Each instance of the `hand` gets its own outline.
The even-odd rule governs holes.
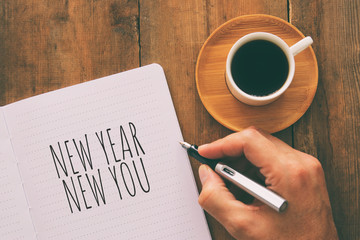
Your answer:
[[[267,187],[286,199],[289,204],[287,210],[283,213],[279,213],[258,201],[248,205],[236,200],[233,194],[226,188],[223,180],[205,164],[199,167],[199,175],[203,186],[199,199],[199,204],[225,227],[231,235],[237,239],[293,239],[324,239],[329,240],[338,239],[334,223],[323,171],[320,163],[316,158],[292,148],[280,140],[270,135],[252,127],[241,132],[232,134],[207,145],[199,146],[199,152],[202,156],[213,159],[244,156],[256,167],[265,178],[265,183]]]

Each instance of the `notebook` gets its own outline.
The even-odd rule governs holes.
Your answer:
[[[187,154],[181,147],[182,136],[163,70],[159,64],[152,64],[143,67],[54,91],[0,107],[0,235],[2,239],[154,239],[199,239],[203,240],[211,239],[204,214],[197,202],[198,193]]]

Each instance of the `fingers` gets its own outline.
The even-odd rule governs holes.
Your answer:
[[[282,142],[278,139],[270,135],[260,131],[252,127],[244,130],[238,133],[232,134],[222,139],[220,139],[212,143],[199,147],[199,154],[205,157],[213,159],[218,158],[231,157],[240,156],[244,154],[248,160],[254,164],[257,167],[261,168],[269,165],[276,166],[277,164],[277,157],[279,154],[278,146],[285,147]]]
[[[216,218],[236,239],[266,239],[270,237],[274,239],[293,239],[297,236],[307,236],[303,239],[328,239],[324,234],[329,233],[336,237],[336,231],[332,220],[331,209],[322,168],[320,162],[315,158],[291,148],[287,144],[263,131],[251,127],[241,132],[236,133],[199,148],[199,154],[208,158],[237,158],[243,155],[258,168],[265,177],[265,184],[272,190],[278,193],[289,201],[289,207],[284,214],[279,214],[257,201],[249,206],[237,200],[228,190],[220,177],[208,167],[204,165],[200,167],[199,174],[203,187],[199,200],[200,205],[210,214]]]
[[[241,202],[237,201],[233,195],[229,191],[226,187],[224,181],[212,170],[206,165],[201,165],[199,169],[199,175],[203,186],[198,200],[203,209],[205,210],[215,218],[229,230],[234,227],[236,223],[236,227],[239,231],[241,229],[242,225],[249,221],[251,216],[251,211],[250,209],[255,207],[246,205]]]

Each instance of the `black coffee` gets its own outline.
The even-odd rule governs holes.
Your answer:
[[[264,40],[256,40],[247,43],[240,47],[235,54],[231,66],[231,74],[237,86],[243,91],[248,94],[256,96],[265,96],[270,94],[281,88],[287,79],[289,68],[287,57],[281,49],[281,48],[271,42]]]

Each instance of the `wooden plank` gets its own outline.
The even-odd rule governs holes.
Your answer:
[[[64,0],[51,2],[43,0],[13,0],[9,1],[1,1],[0,6],[1,15],[0,20],[1,31],[0,44],[1,48],[0,61],[0,98],[1,104],[9,103],[41,93],[111,74],[139,66],[139,52],[138,5],[137,1],[89,1],[85,0],[73,1]]]
[[[359,56],[359,18],[360,6],[358,0],[340,1],[333,0],[325,1],[312,1],[290,0],[290,18],[292,23],[305,33],[313,37],[314,41],[313,46],[318,59],[319,67],[319,83],[318,90],[311,108],[308,112],[294,127],[294,143],[295,147],[318,157],[324,168],[334,216],[340,239],[360,239],[360,233],[360,201],[359,197],[360,187],[360,154],[359,150],[360,134],[360,121]]]
[[[279,17],[285,20],[288,20],[287,5],[287,1],[282,0],[272,1],[263,0],[249,1],[244,0],[240,1],[205,0],[206,14],[206,36],[208,36],[219,26],[229,20],[240,15],[253,14],[267,14]],[[196,93],[197,103],[196,107],[197,111],[197,118],[201,124],[199,124],[198,133],[198,138],[204,142],[209,142],[227,135],[231,133],[231,131],[219,125],[204,108],[197,94]],[[292,127],[290,127],[274,135],[291,145],[292,145]],[[211,128],[211,131],[207,130]]]
[[[142,65],[154,62],[160,63],[164,68],[182,131],[185,140],[199,144],[209,142],[228,135],[231,131],[223,127],[211,117],[203,106],[198,96],[195,84],[195,66],[198,54],[202,45],[213,30],[228,20],[241,15],[257,13],[271,14],[287,20],[287,1],[283,0],[272,1],[260,0],[255,1],[235,0],[230,1],[214,0],[190,0],[178,1],[174,0],[154,1],[140,0],[140,30],[141,60]],[[232,238],[221,225],[208,215],[207,218],[213,239],[227,240]],[[278,135],[291,144],[291,127]],[[199,164],[191,159],[192,167],[199,187],[200,187],[197,170]]]
[[[210,0],[205,2],[206,10],[206,36],[208,36],[220,25],[233,18],[242,15],[260,13],[273,15],[287,20],[287,5],[286,1],[241,1],[232,1]],[[207,143],[223,137],[231,133],[231,131],[220,125],[206,110],[202,104],[197,93],[193,93],[196,95],[196,102],[195,111],[197,124],[196,129],[196,140],[200,143]],[[213,218],[207,214],[207,218],[209,227],[212,231],[213,239],[233,239],[221,225]],[[292,139],[291,133],[291,128],[287,128],[280,135],[274,134],[278,137],[282,137],[288,144],[291,144],[290,140]],[[197,174],[197,166],[194,170],[195,177]],[[207,39],[203,39],[204,42]]]

